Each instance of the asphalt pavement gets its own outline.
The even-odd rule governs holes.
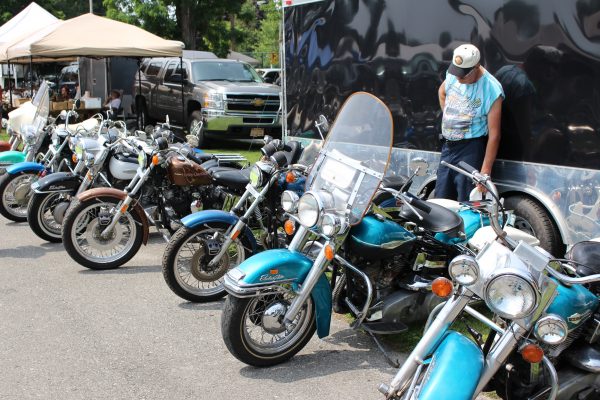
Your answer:
[[[363,333],[352,331],[340,316],[333,321],[331,335],[323,340],[314,337],[305,349],[290,361],[277,367],[262,369],[247,366],[230,355],[221,339],[220,320],[223,301],[204,304],[192,304],[181,299],[172,293],[163,280],[160,262],[165,245],[157,234],[151,235],[151,243],[123,268],[107,271],[91,271],[75,263],[64,251],[62,245],[46,243],[33,234],[27,224],[12,223],[0,217],[0,399],[311,399],[382,399],[376,388],[382,382],[389,382],[395,370],[388,365],[370,338]]]

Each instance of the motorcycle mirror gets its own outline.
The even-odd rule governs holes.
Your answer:
[[[62,110],[59,115],[62,119],[66,119],[67,117],[67,112],[66,110]]]
[[[264,144],[266,144],[270,143],[273,139],[273,137],[268,135],[263,136]]]
[[[1,123],[1,125],[2,129],[6,129],[8,124],[8,120],[6,118],[2,118]]]
[[[416,176],[424,176],[427,174],[428,166],[428,162],[422,158],[415,158],[410,161],[410,165],[409,166]]]

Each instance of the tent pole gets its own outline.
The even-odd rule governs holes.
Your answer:
[[[9,109],[13,107],[13,102],[12,95],[13,93],[12,82],[11,65],[9,60],[7,60],[8,67],[9,85],[9,99],[10,103],[9,105]]]
[[[136,95],[136,114],[140,112],[141,111],[141,62],[141,58],[138,58],[137,65],[138,63],[138,94]],[[139,115],[136,119],[137,130],[141,130],[145,128],[146,127],[140,127],[139,122],[140,124],[140,119]],[[137,98],[139,94],[140,99],[138,102]]]
[[[30,56],[30,93],[32,99],[33,97],[33,67],[32,56]]]
[[[180,61],[181,81],[181,92],[182,112],[182,117],[181,121],[182,121],[184,127],[186,126],[185,109],[184,88],[184,73],[182,57],[180,57]]]

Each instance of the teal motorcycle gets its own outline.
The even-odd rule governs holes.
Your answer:
[[[584,242],[574,245],[565,259],[557,260],[542,249],[508,237],[496,218],[490,218],[495,235],[488,241],[477,255],[459,255],[449,265],[451,280],[441,277],[432,284],[432,291],[446,300],[434,309],[427,322],[423,336],[388,386],[383,384],[378,388],[387,399],[452,400],[475,399],[481,392],[494,390],[503,399],[567,399],[590,400],[600,398],[600,312],[599,307],[600,285],[600,242]],[[447,165],[486,187],[494,198],[490,212],[497,218],[502,207],[496,188],[489,178],[463,162],[459,168]],[[452,330],[454,323],[466,314],[472,316],[486,327],[485,332],[478,332],[469,326],[467,334]],[[492,318],[472,307],[474,303],[483,301],[492,314]]]

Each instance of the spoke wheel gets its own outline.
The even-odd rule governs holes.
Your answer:
[[[62,222],[66,208],[70,205],[71,198],[70,194],[60,193],[56,192],[47,194],[34,194],[31,199],[28,208],[28,221],[32,231],[42,239],[52,242],[62,242]]]
[[[249,298],[240,298],[229,296],[226,301],[221,320],[223,338],[230,352],[241,361],[250,365],[262,367],[274,365],[286,361],[303,348],[313,335],[316,327],[313,301],[310,297],[290,324],[284,324],[283,318],[296,293],[292,292],[265,295]]]
[[[247,258],[252,249],[246,239],[239,237],[231,243],[218,264],[209,267],[209,261],[218,253],[225,238],[224,234],[230,225],[222,223],[203,224],[199,229],[182,228],[175,233],[169,242],[163,257],[163,275],[167,284],[178,296],[193,302],[200,302],[213,301],[225,296],[226,292],[223,286],[224,275],[231,269],[236,267]]]
[[[18,222],[25,222],[27,219],[27,212],[28,204],[31,194],[31,184],[37,180],[37,173],[25,172],[16,174],[5,174],[0,181],[1,202],[0,203],[0,214],[13,221]]]

